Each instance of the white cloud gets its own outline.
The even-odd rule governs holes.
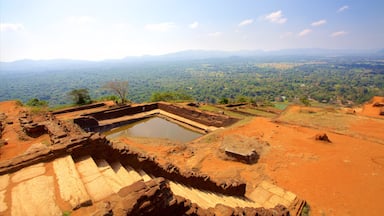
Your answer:
[[[288,19],[284,17],[281,10],[275,12],[273,12],[265,16],[265,19],[273,23],[284,24],[287,20]]]
[[[21,24],[15,23],[0,23],[0,30],[1,32],[10,31],[17,31],[25,29],[23,28],[25,27]]]
[[[145,25],[145,29],[149,30],[149,31],[166,32],[170,30],[171,29],[175,28],[177,26],[172,22],[162,22],[164,23],[149,24]]]
[[[218,37],[222,35],[222,32],[214,32],[207,34],[211,37]]]
[[[301,31],[298,35],[298,36],[302,37],[307,35],[313,31],[310,29],[305,29]]]
[[[96,20],[92,17],[88,16],[71,16],[67,18],[67,21],[71,23],[71,24],[84,25],[89,24],[94,22]]]
[[[237,25],[240,27],[241,27],[252,24],[254,21],[253,19],[248,19],[244,20]]]
[[[190,24],[189,23],[189,28],[194,29],[198,28],[199,24],[196,20],[195,22],[194,22]]]
[[[338,32],[333,32],[331,35],[331,37],[338,37],[343,36],[347,34],[347,32],[343,31],[336,31]]]
[[[345,6],[340,7],[337,12],[342,12],[350,8],[349,7],[348,5],[343,5]]]
[[[316,21],[311,24],[311,26],[320,26],[325,24],[328,22],[324,19],[322,20]]]

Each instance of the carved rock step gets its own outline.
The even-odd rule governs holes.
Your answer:
[[[114,171],[124,183],[125,187],[126,186],[130,185],[138,181],[142,180],[142,179],[139,173],[138,173],[132,168],[128,166],[126,166],[124,167],[120,162],[116,161],[111,163],[110,164],[110,165]]]
[[[96,163],[100,172],[104,177],[107,182],[114,192],[117,193],[122,187],[126,186],[124,182],[111,167],[108,163],[108,162],[103,159],[99,159],[95,161],[97,162]]]
[[[141,178],[145,181],[148,181],[152,179],[154,179],[144,171],[140,169],[136,171],[140,174]]]
[[[79,159],[76,163],[77,169],[79,172],[80,176],[89,195],[91,196],[92,200],[96,202],[108,197],[109,196],[113,194],[114,192],[104,177],[100,172],[99,169],[94,161],[90,156],[86,156]]]
[[[82,206],[92,205],[91,199],[87,192],[83,183],[77,170],[74,162],[71,156],[68,156],[56,159],[53,163],[54,172],[55,172],[60,193],[61,198],[65,201],[70,203],[71,206],[74,210]]]
[[[179,196],[184,197],[190,200],[194,203],[197,203],[200,207],[204,208],[208,208],[210,207],[214,208],[218,204],[223,204],[234,208],[237,207],[261,207],[261,205],[255,202],[249,200],[245,200],[241,198],[212,193],[207,191],[204,191],[193,188],[188,187],[184,185],[171,181],[170,184],[171,189],[174,194]]]

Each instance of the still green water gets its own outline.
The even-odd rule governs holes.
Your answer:
[[[111,139],[123,136],[132,137],[162,138],[169,139],[169,140],[183,142],[183,143],[191,141],[197,138],[202,136],[202,134],[191,130],[181,126],[177,124],[158,117],[154,117],[136,122],[135,123],[116,128],[110,131],[104,133],[107,137],[107,138]]]

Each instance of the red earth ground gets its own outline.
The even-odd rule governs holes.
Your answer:
[[[344,114],[336,113],[338,117],[336,127],[331,124],[334,113],[330,111],[330,120],[321,115],[319,121],[323,124],[311,124],[302,112],[304,108],[296,106],[290,108],[276,119],[258,117],[248,118],[226,129],[220,129],[212,133],[186,144],[177,144],[162,140],[127,138],[122,138],[121,141],[127,143],[133,148],[155,155],[161,163],[170,162],[179,166],[181,170],[196,170],[209,175],[215,180],[232,179],[239,179],[247,182],[247,194],[251,193],[254,187],[262,180],[270,180],[279,186],[296,194],[307,201],[311,208],[311,215],[383,215],[384,209],[384,146],[384,118],[378,115],[378,109],[372,107],[373,102],[384,100],[384,97],[376,97],[361,109],[356,108],[356,114]],[[0,112],[6,113],[9,120],[13,121],[14,125],[7,125],[3,137],[8,139],[9,144],[0,149],[0,160],[5,160],[22,153],[34,143],[49,140],[46,135],[27,141],[19,141],[17,113],[24,108],[16,106],[15,102],[0,102]],[[248,165],[227,159],[223,153],[222,146],[228,142],[258,148],[260,143],[264,143],[260,149],[261,158],[255,165]],[[326,132],[332,143],[314,140],[315,134]],[[299,123],[286,120],[289,116],[295,116]],[[318,112],[318,108],[313,108],[313,112]],[[328,122],[322,122],[328,120],[332,127],[328,127]],[[299,121],[302,115],[304,120]]]

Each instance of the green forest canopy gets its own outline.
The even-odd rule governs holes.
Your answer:
[[[336,101],[359,103],[365,102],[375,95],[384,96],[384,63],[381,59],[362,57],[336,57],[332,58],[320,57],[302,57],[246,58],[235,57],[231,58],[185,61],[153,62],[131,63],[121,62],[90,65],[86,67],[72,67],[30,71],[1,71],[0,100],[21,99],[24,103],[33,98],[49,102],[50,107],[71,103],[67,93],[74,89],[87,89],[92,99],[110,96],[111,92],[102,87],[109,80],[127,80],[129,84],[129,93],[128,100],[135,102],[150,102],[157,93],[180,93],[185,96],[191,97],[197,101],[217,103],[224,99],[235,100],[239,98],[254,101],[292,100],[305,97],[325,103],[336,103]]]

